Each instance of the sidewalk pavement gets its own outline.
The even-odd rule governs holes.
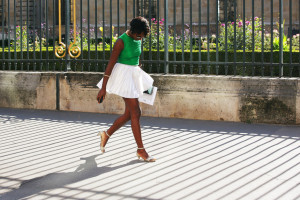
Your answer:
[[[96,136],[98,131],[107,129],[117,117],[116,115],[89,113],[31,110],[24,110],[4,108],[0,108],[0,199],[65,199],[75,200],[84,199],[111,200],[127,199],[143,199],[147,200],[162,199],[174,200],[215,199],[265,199],[269,200],[276,199],[292,200],[300,198],[300,126],[294,126],[255,124],[176,119],[142,117],[141,124],[144,143],[147,150],[153,157],[157,158],[157,162],[149,163],[138,161],[136,155],[136,146],[129,123],[118,131],[109,139],[105,154],[101,154],[99,146],[100,138]]]

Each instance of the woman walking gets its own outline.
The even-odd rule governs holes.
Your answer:
[[[143,92],[151,88],[152,88],[153,80],[150,76],[141,69],[140,55],[141,53],[141,41],[150,31],[149,23],[144,17],[135,17],[130,23],[130,29],[120,36],[114,45],[112,53],[103,78],[99,83],[101,89],[96,97],[99,104],[105,99],[106,92],[115,94],[121,96],[125,103],[125,111],[123,115],[116,119],[112,126],[107,131],[100,131],[98,135],[101,137],[100,147],[103,154],[104,153],[106,144],[111,135],[131,119],[131,126],[137,146],[137,157],[149,162],[153,162],[156,160],[148,155],[144,147],[141,134],[140,121],[141,112],[138,99]]]

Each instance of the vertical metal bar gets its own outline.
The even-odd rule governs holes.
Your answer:
[[[96,71],[98,71],[98,34],[97,36],[98,30],[98,21],[97,19],[98,17],[97,12],[98,14],[97,10],[98,12],[97,7],[98,7],[97,2],[99,1],[95,0],[95,44],[96,60],[97,60],[96,65]],[[119,17],[119,12],[118,15]]]
[[[255,32],[255,13],[254,0],[252,0],[252,76],[256,75],[255,74],[255,68],[254,64],[255,60],[255,40],[254,36]]]
[[[219,22],[218,24],[219,18],[219,0],[216,0],[216,62],[219,63]],[[217,64],[216,67],[216,75],[220,74],[219,73],[219,64]]]
[[[158,40],[157,45],[157,60],[160,61],[160,48],[159,44],[160,42],[159,43],[160,30],[159,32],[160,27],[159,27],[160,25],[159,20],[160,22],[159,7],[160,7],[159,4],[159,0],[157,2],[157,21],[156,19],[157,25],[157,42]],[[160,63],[158,63],[157,66],[157,73],[161,72],[160,71]]]
[[[90,0],[88,0],[88,7],[87,20],[88,24],[87,25],[88,31],[87,29],[88,33],[88,71],[90,71],[91,67],[91,61],[90,63],[91,58],[91,54],[90,43]]]
[[[127,4],[127,0],[125,0],[125,32],[127,29],[127,6],[128,8]],[[103,1],[104,1],[105,0],[103,0]]]
[[[29,60],[29,48],[30,50],[29,45],[30,36],[29,27],[29,0],[27,0],[27,27],[26,25],[27,31],[27,36],[26,34],[27,38],[27,71],[29,71],[29,63],[30,65]],[[55,49],[54,46],[53,49]]]
[[[228,7],[227,0],[225,0],[225,75],[228,75],[228,64],[227,66],[228,60]]]
[[[137,14],[144,17],[145,13],[144,11],[145,7],[144,0],[141,0],[141,8],[140,6],[141,10],[141,13]],[[144,60],[144,51],[143,44],[143,40],[142,38],[141,47],[141,60]],[[137,9],[139,9],[138,7]]]
[[[40,38],[39,36],[40,42],[40,70],[41,72],[43,67],[42,56],[42,52],[43,54],[42,47],[42,24],[43,26],[42,19],[42,2],[43,4],[42,0],[40,0],[40,19],[39,17],[40,21],[39,20],[40,24],[39,22],[40,32]]]
[[[10,4],[8,1],[8,61],[9,59],[8,64],[8,69],[11,70],[11,47],[10,42],[11,44],[10,38],[11,34],[10,21]]]
[[[60,110],[60,82],[59,77],[60,79],[60,74],[56,74],[56,110]]]
[[[61,24],[62,26],[62,4],[60,0],[56,0],[58,1],[58,20],[59,34],[58,32],[59,38],[59,45],[57,46],[61,45],[62,41]],[[59,70],[62,71],[63,61],[63,59],[59,60]]]
[[[184,0],[182,0],[181,4],[182,8],[182,28],[181,26],[182,30],[182,39],[181,37],[182,41],[182,45],[181,43],[182,49],[182,61],[184,61],[184,56],[185,52],[184,51],[185,42],[184,33],[185,35],[184,30]],[[182,68],[181,72],[183,75],[184,71],[185,65],[183,64],[182,63]]]
[[[20,62],[21,66],[21,70],[23,70],[23,26],[22,21],[23,23],[23,19],[22,15],[23,17],[22,9],[23,9],[22,5],[22,1],[20,1],[20,36],[21,52],[21,56],[20,54],[21,58],[21,64]]]
[[[48,0],[46,0],[45,11],[46,13],[45,14],[46,32],[46,53],[47,65],[46,70],[49,71],[49,47],[48,43],[49,39],[49,32],[48,27],[49,29],[48,22],[49,24],[48,19]]]
[[[33,36],[34,34],[33,39],[33,59],[34,61],[33,70],[36,71],[36,50],[35,52],[36,48],[35,50],[36,44],[36,33],[37,35],[36,30],[36,22],[35,24],[36,20],[35,22],[36,17],[35,6],[35,2],[33,5]]]
[[[5,70],[5,60],[4,62],[5,58],[5,54],[4,51],[5,53],[4,46],[4,0],[2,0],[2,14],[1,12],[2,20],[2,70]]]
[[[14,67],[16,71],[17,69],[17,61],[16,63],[17,58],[17,54],[16,47],[17,43],[16,39],[17,41],[16,34],[16,25],[17,27],[16,20],[16,0],[14,0]]]
[[[236,15],[237,11],[237,4],[235,0],[234,2],[234,75],[238,74],[237,73],[237,63],[236,65],[237,59],[237,13]]]
[[[173,0],[173,11],[174,9],[173,16],[173,58],[174,56],[173,60],[176,61],[176,40],[177,42],[176,33],[176,0]],[[173,65],[174,69],[173,70],[176,75],[177,68],[177,65],[175,64]]]
[[[152,1],[149,1],[149,24],[151,28],[151,30],[149,36],[149,60],[151,61],[149,69],[150,74],[152,71]]]
[[[52,34],[53,40],[53,58],[52,58],[54,62],[53,65],[53,71],[57,70],[56,69],[56,63],[55,58],[56,60],[55,51],[55,38],[56,40],[55,36],[55,32],[56,18],[56,0],[53,0],[53,36]],[[27,1],[28,3],[28,0]]]
[[[80,0],[80,35],[81,39],[80,37],[81,48],[82,50],[84,49],[83,44],[83,9],[82,0]],[[84,67],[84,61],[83,54],[84,50],[81,55],[81,71],[83,71]]]
[[[135,18],[136,14],[136,8],[135,4],[136,4],[135,0],[133,0],[133,18]]]
[[[207,0],[207,62],[210,62],[210,42],[209,44],[210,36],[210,11],[209,13],[210,9],[210,5],[209,2],[211,1]],[[208,63],[207,68],[207,73],[210,74],[210,66]]]
[[[270,74],[272,78],[274,72],[273,63],[273,39],[274,41],[273,32],[274,27],[273,22],[274,24],[273,19],[274,12],[273,7],[273,0],[271,0],[271,51],[270,56],[271,54],[270,58],[271,68],[271,74]]]
[[[112,28],[112,0],[110,0],[110,56],[112,53],[112,33],[113,35]]]
[[[65,2],[66,4],[65,9],[66,7],[65,11],[65,15],[66,19],[65,24],[65,37],[66,51],[70,44],[70,38],[69,40],[70,36],[69,37],[70,29],[70,0],[66,0]],[[71,70],[70,63],[70,55],[67,53],[65,57],[66,66],[65,71],[69,71]]]
[[[139,10],[139,7],[137,8],[138,10],[138,15],[143,16],[144,16],[144,6],[145,8],[144,2],[145,1],[141,0],[140,1],[141,6],[140,4],[141,13]],[[139,6],[139,4],[137,5]],[[139,2],[138,1],[138,3],[139,3]]]
[[[246,54],[245,55],[246,41],[246,27],[245,23],[246,15],[245,4],[245,0],[243,0],[243,77],[245,74],[246,68],[245,64],[245,60]]]
[[[261,59],[262,67],[261,76],[264,76],[264,0],[261,0],[261,5],[262,9],[261,7],[262,24],[262,36],[261,34],[262,40],[261,55]]]
[[[299,23],[299,28],[298,26],[299,31],[299,35],[300,33],[300,0],[299,0],[298,7],[299,10],[298,11],[299,17],[298,15],[299,22],[298,20]],[[300,38],[299,40],[299,64],[300,62]],[[298,73],[299,71],[298,75],[300,78],[300,66],[298,66]]]
[[[102,7],[103,11],[102,9],[103,19],[103,28],[102,37],[102,41],[103,57],[103,70],[104,72],[106,68],[105,61],[105,0],[101,1],[103,2]],[[125,11],[127,15],[127,8]]]
[[[202,1],[200,0],[198,2],[199,5],[198,6],[199,11],[198,14],[198,21],[199,19],[198,26],[198,30],[199,28],[198,32],[199,38],[198,36],[199,40],[198,44],[199,46],[199,51],[198,55],[199,63],[198,68],[199,74],[201,74],[202,68],[201,59],[203,58],[201,57],[202,51],[202,46],[201,48],[202,42],[202,34],[201,30],[202,24]],[[220,0],[216,0],[218,1]]]
[[[190,0],[190,62],[192,63],[193,60],[193,36],[192,38],[193,30],[193,26],[192,21],[193,23],[192,16],[192,0]],[[193,64],[192,64],[190,66],[190,73],[193,74]]]
[[[280,68],[279,77],[282,77],[283,75],[283,33],[284,35],[283,30],[284,32],[283,27],[283,0],[279,0],[279,5],[280,3],[279,7],[280,11],[279,9],[279,18],[280,22],[279,23],[280,25],[279,29],[280,29],[279,34],[280,46],[279,44],[280,48],[279,64]]]
[[[167,74],[169,73],[169,52],[168,45],[169,47],[168,40],[169,36],[168,27],[168,0],[164,0],[164,16],[165,14],[164,19],[165,19],[164,24],[165,27],[164,28],[165,36],[164,41],[165,39],[164,44],[164,48],[165,46],[164,51],[165,51],[164,54],[164,73]]]
[[[293,3],[292,5],[292,0],[289,0],[289,31],[290,47],[290,56],[289,60],[290,68],[290,77],[294,76],[293,75],[292,57],[292,49],[293,43],[292,38],[293,40],[292,29],[292,7]]]
[[[117,31],[119,37],[120,35],[120,4],[119,0],[117,0],[117,22],[118,30]],[[96,1],[98,0],[94,0]]]

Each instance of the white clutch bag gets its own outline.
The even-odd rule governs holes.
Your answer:
[[[154,102],[156,95],[157,91],[157,87],[153,87],[152,90],[151,94],[147,93],[143,93],[139,98],[138,101],[146,104],[153,105],[154,103]]]

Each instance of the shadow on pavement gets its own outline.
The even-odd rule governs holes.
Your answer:
[[[138,160],[134,160],[122,165],[114,167],[107,167],[105,166],[101,167],[97,167],[97,163],[94,159],[100,155],[94,155],[89,157],[84,158],[80,158],[80,160],[85,160],[85,163],[78,166],[78,167],[74,172],[64,173],[52,173],[45,176],[39,177],[29,180],[23,181],[18,189],[16,189],[4,194],[1,198],[1,200],[12,199],[20,199],[36,194],[40,193],[42,191],[54,189],[63,187],[69,184],[75,183],[83,180],[98,176],[98,175],[113,171],[129,165],[133,165],[139,162]]]

